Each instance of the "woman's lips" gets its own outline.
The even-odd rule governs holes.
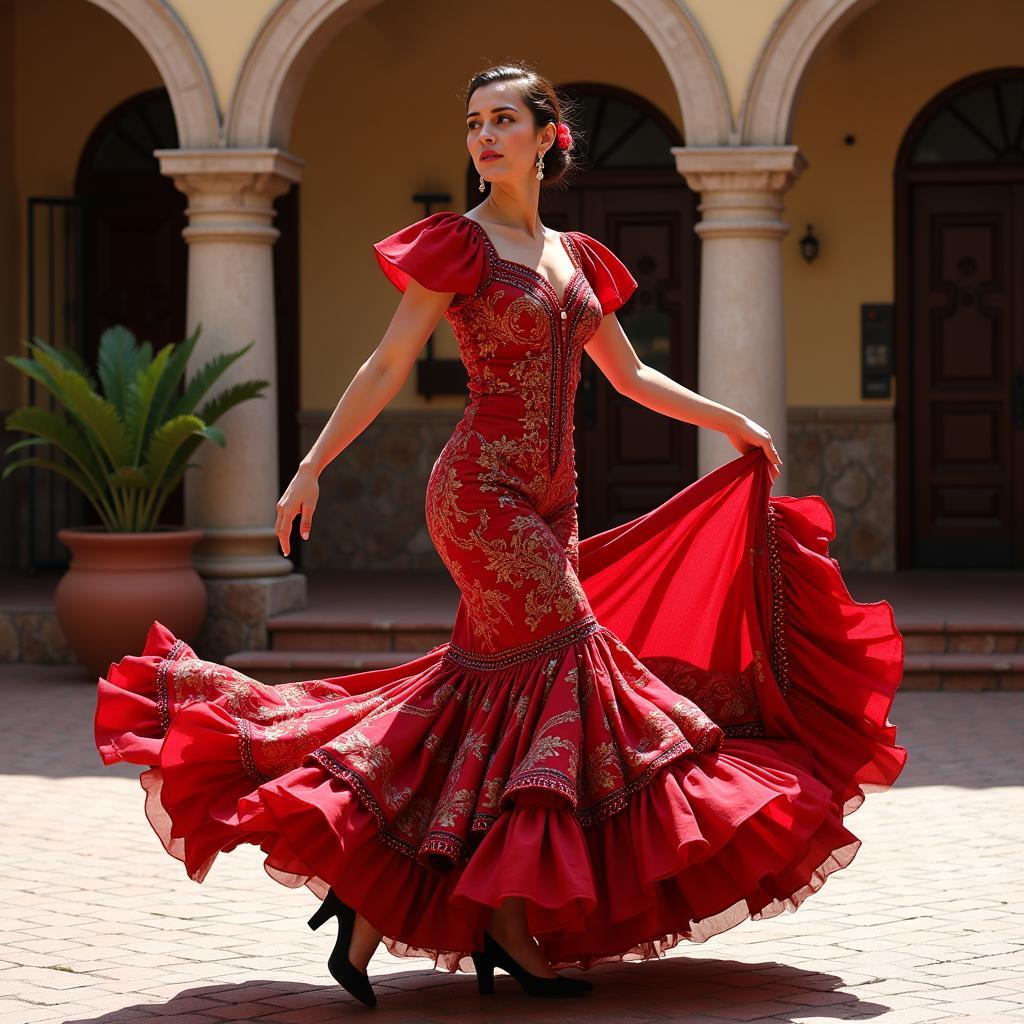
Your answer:
[[[500,154],[492,155],[481,157],[481,162],[485,162],[502,158]]]

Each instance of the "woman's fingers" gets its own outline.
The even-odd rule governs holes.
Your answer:
[[[290,549],[290,537],[295,517],[301,514],[300,525],[301,538],[308,541],[312,518],[317,502],[317,492],[315,488],[312,497],[299,493],[292,496],[290,487],[278,502],[275,526],[275,532],[283,554],[288,557]]]
[[[307,540],[310,532],[312,516],[315,508],[315,502],[304,502],[302,505],[302,517],[300,523],[300,533],[303,539]]]
[[[289,512],[287,504],[278,503],[275,530],[282,552],[286,557],[289,553],[289,546],[291,527],[295,514],[295,509]]]
[[[773,483],[781,473],[782,461],[778,454],[770,435],[763,438],[762,447],[769,461],[769,469],[770,479]]]
[[[298,499],[289,497],[287,493],[279,502],[277,508],[277,518],[275,529],[283,555],[288,556],[290,549],[290,538],[295,517],[299,513],[301,505]]]

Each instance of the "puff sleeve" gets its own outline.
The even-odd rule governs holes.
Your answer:
[[[603,314],[607,315],[625,304],[639,284],[626,267],[610,249],[594,238],[581,232],[575,231],[571,234],[577,244],[584,273],[601,304]]]
[[[373,244],[376,257],[386,276],[403,293],[411,277],[424,287],[436,291],[472,295],[479,286],[487,258],[479,234],[469,220],[449,211],[441,211],[411,224]]]

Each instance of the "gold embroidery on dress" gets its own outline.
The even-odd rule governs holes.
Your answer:
[[[522,590],[522,616],[530,630],[552,629],[551,618],[570,623],[587,612],[588,602],[578,579],[578,524],[576,520],[574,460],[563,457],[572,444],[571,402],[579,382],[579,351],[600,323],[597,299],[581,271],[574,275],[563,300],[572,317],[561,322],[543,289],[525,269],[498,259],[489,259],[488,275],[474,299],[448,311],[470,379],[471,400],[458,427],[436,461],[427,488],[427,523],[431,538],[466,601],[469,628],[482,651],[501,650],[502,639],[522,624],[510,614],[511,595],[498,584]],[[518,404],[519,435],[497,434],[477,426],[482,395],[501,395]],[[495,523],[482,503],[467,503],[465,486],[497,494],[497,507],[515,512],[504,524]],[[579,272],[581,262],[573,241],[567,237],[570,253]],[[519,292],[510,301],[508,284]]]

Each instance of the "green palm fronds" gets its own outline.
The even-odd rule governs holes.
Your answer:
[[[25,343],[29,357],[9,356],[4,358],[52,394],[60,410],[53,411],[40,405],[22,406],[6,417],[6,429],[34,435],[9,445],[4,454],[46,444],[66,455],[66,464],[35,456],[8,463],[0,476],[0,481],[20,467],[31,466],[55,471],[75,485],[95,509],[106,529],[114,533],[153,530],[163,505],[187,469],[196,465],[187,461],[204,438],[225,447],[225,435],[213,425],[229,409],[251,398],[260,397],[270,382],[253,379],[228,386],[195,408],[225,370],[252,347],[253,342],[234,352],[218,354],[202,365],[179,392],[186,366],[200,336],[200,326],[182,343],[165,345],[155,353],[150,342],[137,343],[134,333],[118,324],[101,335],[95,377],[76,353],[57,349],[38,338]]]

